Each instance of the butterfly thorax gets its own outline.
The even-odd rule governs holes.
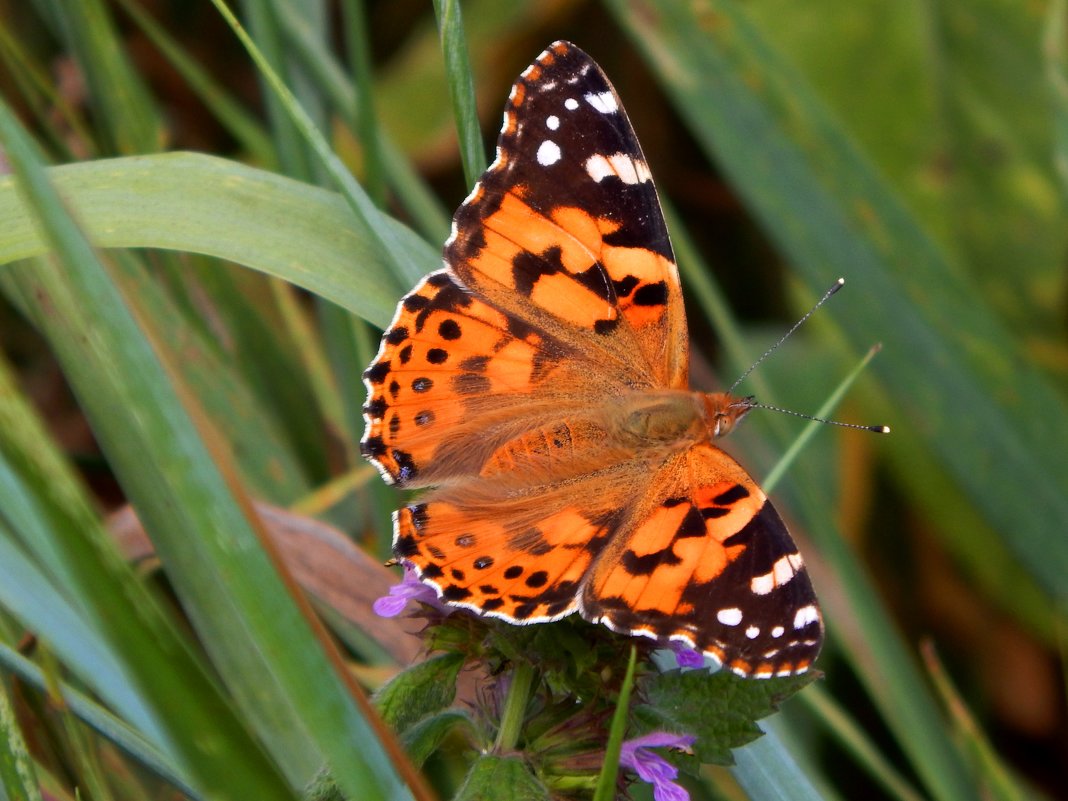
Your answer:
[[[647,447],[656,445],[675,446],[711,440],[726,435],[751,408],[750,398],[739,398],[726,393],[706,393],[683,390],[664,390],[651,392],[629,393],[606,405],[610,435],[615,435],[621,443]]]
[[[706,443],[729,432],[751,408],[749,398],[738,398],[726,393],[704,393],[685,390],[642,390],[606,396],[601,404],[570,409],[564,418],[548,413],[542,423],[510,436],[484,454],[479,474],[512,487],[538,486],[549,480],[595,473],[612,468],[641,454],[644,461],[654,464],[700,443]],[[469,453],[474,459],[479,448],[473,447]]]

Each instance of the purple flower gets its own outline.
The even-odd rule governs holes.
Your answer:
[[[677,641],[672,641],[669,646],[674,653],[677,664],[679,668],[703,668],[705,664],[705,658],[703,653],[692,648],[687,644]]]
[[[405,563],[403,577],[401,582],[390,587],[387,595],[379,598],[373,603],[373,609],[376,614],[382,617],[396,617],[403,612],[409,601],[414,600],[440,607],[436,591],[431,586],[421,583],[414,569],[409,565]]]
[[[693,744],[696,738],[691,735],[679,735],[667,732],[654,732],[623,742],[620,760],[621,766],[634,770],[641,780],[653,784],[654,801],[689,801],[689,793],[674,781],[678,775],[678,769],[650,749],[660,747],[687,748]]]

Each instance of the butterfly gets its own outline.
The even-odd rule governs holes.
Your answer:
[[[455,215],[441,270],[429,274],[403,299],[364,378],[368,394],[362,451],[388,482],[403,488],[432,488],[394,514],[394,554],[449,604],[517,624],[547,622],[576,613],[611,630],[697,650],[742,676],[765,677],[799,674],[810,667],[822,644],[822,616],[801,555],[763,491],[737,462],[714,444],[752,409],[751,399],[689,389],[688,336],[679,277],[651,173],[618,96],[600,67],[578,47],[559,40],[524,71],[511,90],[494,160]]]

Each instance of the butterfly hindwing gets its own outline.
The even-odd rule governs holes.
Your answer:
[[[750,476],[724,452],[709,444],[698,444],[661,468],[651,479],[639,513],[599,558],[585,587],[580,609],[584,617],[622,631],[665,641],[680,641],[719,660],[740,675],[787,675],[805,670],[817,655],[822,637],[822,624],[813,589],[800,555],[776,511]]]

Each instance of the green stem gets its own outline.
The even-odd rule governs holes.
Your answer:
[[[624,738],[630,707],[630,700],[635,678],[637,651],[635,645],[631,644],[627,669],[620,690],[609,731],[609,737],[606,743],[604,760],[594,795],[594,801],[608,801],[616,796],[616,787],[622,743]]]
[[[511,681],[501,718],[495,749],[496,753],[505,753],[514,749],[518,741],[534,677],[534,667],[526,662],[517,662],[512,670]]]

